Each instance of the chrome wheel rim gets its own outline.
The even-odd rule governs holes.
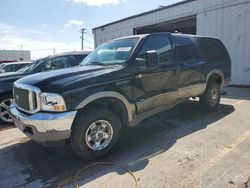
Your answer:
[[[212,105],[216,105],[218,101],[219,96],[218,93],[217,89],[215,88],[214,87],[211,91],[211,98],[210,102]]]
[[[3,122],[8,123],[12,123],[13,121],[11,117],[9,112],[10,106],[13,102],[13,99],[7,99],[3,100],[0,104],[0,118]]]
[[[95,151],[101,150],[107,147],[111,141],[113,136],[113,129],[111,125],[108,121],[104,120],[97,120],[90,125],[86,132],[85,137],[85,141],[89,148]]]

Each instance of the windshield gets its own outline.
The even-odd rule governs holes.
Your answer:
[[[118,64],[122,64],[126,61],[136,45],[138,43],[139,39],[138,37],[134,37],[132,38],[120,39],[109,42],[102,45],[97,48],[89,55],[82,61],[81,66],[84,65],[89,65],[96,64],[105,65]]]
[[[36,67],[36,65],[40,62],[42,61],[40,60],[36,60],[38,61],[34,61],[31,63],[18,70],[17,72],[28,73],[32,72]]]

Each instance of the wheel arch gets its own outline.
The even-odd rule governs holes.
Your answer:
[[[89,96],[82,101],[76,108],[77,110],[81,110],[84,109],[92,104],[95,104],[102,105],[102,103],[109,102],[113,101],[112,102],[122,108],[122,109],[117,108],[119,109],[118,110],[113,112],[117,113],[115,112],[119,113],[116,115],[121,116],[122,119],[127,121],[128,123],[132,121],[134,112],[135,110],[135,106],[128,101],[126,97],[121,94],[117,92],[111,91],[102,91],[104,92],[99,92]],[[125,110],[126,114],[122,114],[123,110]]]
[[[224,81],[224,75],[222,71],[218,69],[214,70],[213,70],[208,73],[206,79],[206,81],[207,85],[210,81],[214,81],[220,84],[221,87],[223,87]]]

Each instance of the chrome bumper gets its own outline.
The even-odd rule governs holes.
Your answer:
[[[30,115],[26,115],[20,112],[17,108],[15,104],[13,104],[10,108],[10,112],[16,126],[25,134],[32,139],[42,144],[47,145],[46,143],[49,142],[56,141],[65,140],[70,137],[71,131],[71,127],[73,123],[73,121],[76,115],[77,111],[64,112],[60,113],[51,113],[39,112],[35,114]]]

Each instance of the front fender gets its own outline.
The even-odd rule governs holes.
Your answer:
[[[121,101],[125,106],[127,110],[128,116],[128,121],[131,122],[133,118],[133,115],[135,111],[135,106],[128,101],[126,97],[119,93],[114,91],[103,91],[91,95],[84,99],[76,108],[77,109],[81,109],[88,105],[90,103],[98,99],[105,98],[115,98]]]

